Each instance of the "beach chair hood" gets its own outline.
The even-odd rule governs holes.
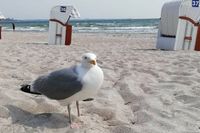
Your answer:
[[[52,8],[51,13],[50,19],[56,19],[62,22],[63,23],[68,23],[68,22],[71,17],[74,18],[79,18],[80,16],[80,15],[77,9],[75,8],[73,7],[75,6],[56,6]]]
[[[4,15],[0,12],[0,20],[6,19]]]

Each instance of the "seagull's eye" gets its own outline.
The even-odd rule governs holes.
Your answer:
[[[84,59],[89,59],[86,57],[84,57]]]

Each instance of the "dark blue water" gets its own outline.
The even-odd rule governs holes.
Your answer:
[[[85,19],[83,20],[70,20],[70,24],[74,25],[73,26],[73,30],[74,32],[85,33],[156,33],[158,28],[159,19]],[[44,32],[48,31],[48,20],[9,20],[5,21],[0,21],[0,25],[4,26],[3,27],[3,30],[7,30],[8,31],[12,30],[12,26],[10,22],[14,22],[16,27],[16,31],[27,31]]]

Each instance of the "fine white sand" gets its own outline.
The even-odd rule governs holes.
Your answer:
[[[37,133],[118,133],[196,133],[200,132],[200,52],[192,51],[165,51],[155,50],[156,34],[94,34],[73,34],[72,45],[68,47],[61,45],[47,45],[47,33],[17,32],[2,32],[3,38],[0,42],[0,133],[29,133],[27,132]],[[81,55],[86,52],[93,52],[97,54],[99,66],[103,69],[105,76],[105,80],[103,85],[94,101],[86,102],[80,102],[81,117],[78,117],[74,103],[72,109],[73,120],[81,125],[80,129],[70,129],[68,121],[67,107],[60,104],[43,96],[36,96],[23,93],[19,90],[21,84],[29,83],[39,76],[54,70],[64,68],[70,66],[79,62]]]

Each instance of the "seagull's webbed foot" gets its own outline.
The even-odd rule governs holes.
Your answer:
[[[81,127],[82,126],[77,123],[71,123],[70,126],[70,128],[75,129],[77,129]]]

